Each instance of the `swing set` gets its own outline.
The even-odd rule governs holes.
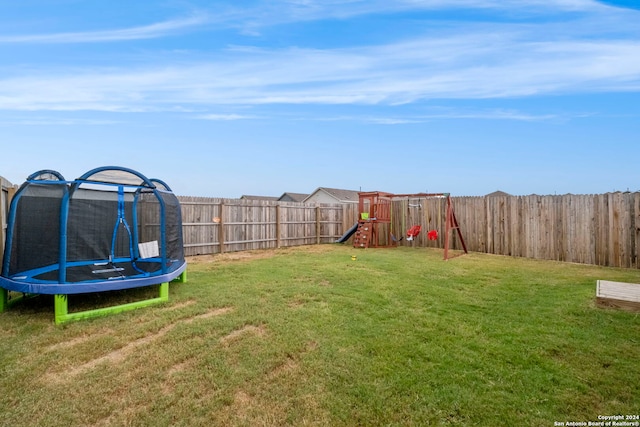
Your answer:
[[[427,240],[437,242],[440,238],[439,229],[444,235],[444,260],[450,259],[449,253],[452,231],[456,232],[465,255],[467,250],[459,225],[454,213],[453,204],[449,193],[431,193],[397,194],[375,191],[373,192],[359,192],[359,217],[358,222],[350,231],[354,235],[353,246],[357,248],[367,248],[394,247],[406,237],[406,241],[414,241],[419,235],[423,227],[415,222],[423,222],[427,228],[434,222],[435,227],[426,232]],[[412,208],[416,207],[422,210],[423,203],[411,204],[411,200],[422,200],[427,207],[427,201],[433,201],[437,203],[437,209],[435,217],[430,217],[426,208],[424,222],[412,215]],[[402,207],[403,214],[401,218],[394,218],[394,211],[399,215],[398,206]],[[402,235],[398,238],[393,227],[400,227]],[[444,230],[442,230],[442,205],[444,201],[444,208]],[[415,220],[412,225],[408,226],[407,220]]]

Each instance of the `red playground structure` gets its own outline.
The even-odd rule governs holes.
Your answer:
[[[444,223],[444,230],[440,230],[444,235],[444,260],[449,259],[451,232],[455,230],[464,253],[468,252],[455,215],[451,198],[449,193],[431,193],[397,194],[375,191],[373,192],[359,192],[359,214],[358,223],[342,238],[342,242],[352,234],[354,235],[353,244],[354,248],[369,248],[392,247],[397,246],[398,242],[406,236],[407,241],[412,241],[418,237],[422,227],[418,225],[413,225],[408,229],[394,235],[393,226],[398,227],[398,218],[393,218],[394,212],[399,216],[399,211],[396,204],[404,200],[416,199],[425,200],[434,199],[438,200],[438,206],[441,206],[441,201],[445,200]],[[429,241],[437,241],[439,237],[439,230],[431,229],[425,234]],[[422,205],[414,205],[420,208]]]

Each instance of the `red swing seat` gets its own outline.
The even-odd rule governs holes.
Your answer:
[[[421,226],[419,225],[413,225],[407,232],[407,240],[412,240],[419,235],[419,234],[421,230]]]

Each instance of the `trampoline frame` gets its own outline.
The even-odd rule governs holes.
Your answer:
[[[68,294],[54,294],[54,316],[55,324],[62,324],[66,322],[105,316],[145,307],[169,301],[169,283],[186,283],[187,279],[186,262],[183,268],[174,279],[163,282],[159,284],[159,293],[157,297],[134,302],[95,309],[73,312],[69,313]],[[24,293],[18,297],[9,299],[9,290],[4,288],[0,288],[0,312],[4,311],[15,304],[26,299],[40,295],[42,294]],[[160,276],[155,276],[156,283],[146,286],[152,286],[158,284],[157,280],[163,278]],[[127,290],[133,286],[126,286]]]

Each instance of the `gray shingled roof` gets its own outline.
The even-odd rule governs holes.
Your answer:
[[[341,201],[357,202],[359,199],[358,191],[339,189],[328,188],[322,187],[323,190],[332,195]]]
[[[307,199],[319,191],[323,191],[335,198],[341,202],[358,202],[359,198],[358,191],[339,189],[323,187],[319,187],[307,197]]]
[[[505,196],[509,196],[511,195],[507,193],[499,190],[494,192],[493,192],[486,195],[485,197],[496,197]]]
[[[263,196],[247,195],[243,195],[239,198],[246,200],[258,200],[277,201],[279,197],[271,196]]]
[[[280,196],[278,200],[283,200],[286,196],[290,199],[295,202],[301,202],[309,196],[309,194],[297,193],[285,192]]]

